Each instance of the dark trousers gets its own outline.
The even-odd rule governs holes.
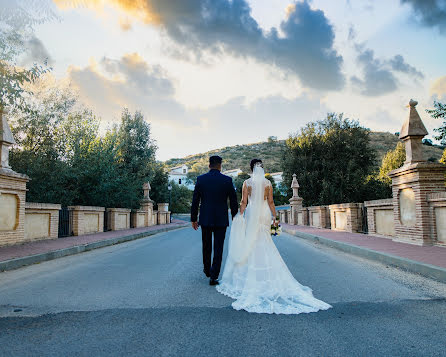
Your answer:
[[[224,243],[226,231],[227,227],[205,227],[201,226],[202,234],[202,245],[203,259],[204,271],[210,272],[210,279],[217,279],[219,275],[221,267]],[[211,267],[212,240],[212,233],[214,236],[214,254]]]

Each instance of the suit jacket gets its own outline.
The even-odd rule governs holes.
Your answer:
[[[197,220],[199,205],[200,207],[199,225],[206,227],[226,227],[229,225],[228,212],[228,197],[230,202],[231,213],[233,217],[238,213],[238,207],[237,198],[231,177],[224,175],[218,170],[212,169],[207,173],[198,177],[197,182],[195,186],[191,210],[191,221],[196,222]]]

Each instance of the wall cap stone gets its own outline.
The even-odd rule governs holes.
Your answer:
[[[130,213],[131,211],[131,209],[121,208],[107,208],[106,211],[109,212],[115,212],[126,213]]]
[[[385,199],[366,201],[364,202],[364,206],[366,207],[385,206],[393,206],[393,198],[388,198],[390,199]]]
[[[25,209],[29,209],[46,210],[60,210],[61,208],[61,204],[44,203],[26,202],[25,205]]]
[[[105,207],[87,206],[68,206],[69,211],[70,210],[77,211],[96,211],[103,212],[105,211]]]
[[[146,213],[150,212],[146,210],[139,208],[141,209],[132,209],[131,212],[134,213]]]
[[[415,172],[418,171],[436,171],[440,173],[442,172],[446,172],[446,164],[427,162],[416,162],[418,163],[406,164],[399,168],[391,171],[387,174],[390,178],[406,174],[411,171]]]
[[[329,205],[330,210],[331,209],[333,209],[342,208],[340,209],[347,208],[358,208],[362,206],[364,204],[362,203],[342,203],[340,204],[335,204]]]
[[[326,209],[330,207],[327,205],[321,205],[319,206],[314,206],[306,207],[309,211],[313,211]]]
[[[18,173],[10,169],[0,168],[0,177],[3,176],[7,176],[5,177],[11,178],[11,177],[15,179],[21,180],[26,182],[30,181],[30,178],[25,174]]]

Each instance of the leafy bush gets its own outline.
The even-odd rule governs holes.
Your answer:
[[[380,167],[378,176],[378,180],[390,186],[392,182],[391,178],[387,175],[391,171],[400,168],[404,163],[406,159],[405,147],[402,142],[398,142],[394,150],[389,150],[384,157],[382,161],[381,167]]]

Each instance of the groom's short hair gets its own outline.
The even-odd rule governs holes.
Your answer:
[[[211,156],[209,159],[209,165],[210,167],[214,167],[218,166],[222,164],[222,158],[220,156],[214,155],[216,156]]]

